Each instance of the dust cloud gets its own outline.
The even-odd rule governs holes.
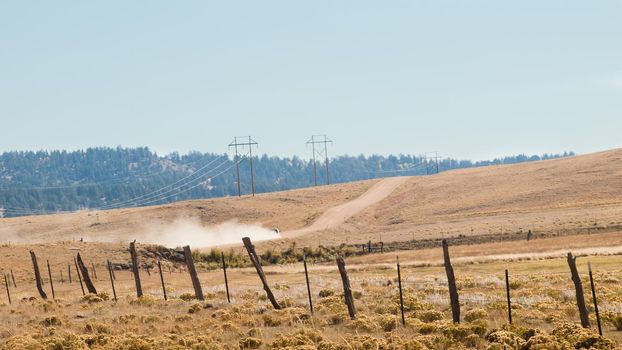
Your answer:
[[[256,224],[242,224],[234,220],[228,221],[218,225],[210,226],[203,226],[198,218],[179,218],[170,223],[150,224],[146,224],[141,234],[136,237],[139,242],[144,243],[159,244],[168,247],[177,247],[185,245],[189,245],[193,248],[202,248],[233,244],[241,244],[243,237],[250,237],[252,241],[256,241],[276,239],[281,238],[280,234],[271,229],[268,229]]]

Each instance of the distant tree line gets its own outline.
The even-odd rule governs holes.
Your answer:
[[[76,151],[31,151],[7,152],[0,154],[0,216],[6,217],[74,210],[141,206],[167,203],[182,200],[219,197],[237,195],[235,160],[225,154],[191,152],[183,155],[176,153],[161,156],[145,147],[137,148],[110,148],[102,147]],[[340,156],[330,160],[330,183],[337,183],[391,176],[408,175],[427,175],[454,169],[517,163],[573,156],[573,151],[561,154],[520,155],[475,162],[448,158],[436,161],[432,159],[410,155]],[[285,158],[264,155],[254,157],[255,183],[256,192],[271,192],[313,186],[313,161],[294,156]],[[239,164],[241,177],[240,185],[243,193],[250,193],[249,159],[242,159]],[[317,162],[318,184],[324,184],[326,180],[325,163]]]

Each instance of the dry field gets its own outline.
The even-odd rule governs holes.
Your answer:
[[[524,164],[452,171],[426,177],[406,177],[350,183],[247,197],[192,201],[152,207],[7,219],[0,219],[0,269],[15,276],[16,287],[9,278],[12,305],[2,291],[0,311],[0,347],[10,349],[215,349],[223,348],[390,349],[536,349],[620,348],[622,321],[622,149],[576,157]],[[152,266],[156,258],[146,240],[157,241],[157,228],[190,218],[200,229],[230,221],[279,228],[283,238],[255,243],[259,253],[275,256],[295,247],[336,247],[353,252],[351,244],[383,240],[392,250],[406,242],[409,250],[395,250],[382,254],[349,254],[346,260],[354,292],[358,319],[350,321],[343,301],[341,284],[331,251],[322,261],[312,262],[309,271],[315,314],[309,312],[301,263],[268,265],[264,267],[278,300],[288,307],[275,311],[267,301],[254,269],[248,267],[228,269],[232,302],[227,304],[222,271],[207,263],[197,263],[207,301],[199,303],[191,298],[192,286],[183,262],[163,260],[168,301],[163,301],[160,277]],[[587,260],[593,263],[605,338],[577,326],[578,316],[570,274],[564,256],[569,250],[577,254],[588,305],[592,303],[586,271]],[[116,271],[117,302],[113,300],[105,262],[129,263],[128,242],[137,238],[139,244],[145,297],[137,300],[130,271]],[[441,250],[436,243],[448,237],[462,304],[462,323],[452,325]],[[77,251],[96,268],[98,295],[83,297],[72,266],[74,283],[67,282],[67,269]],[[45,262],[50,262],[57,298],[45,301],[37,296],[29,252],[36,251],[48,294],[52,295]],[[400,325],[395,264],[396,255],[400,255],[405,290],[406,326]],[[503,272],[510,270],[515,325],[508,327]],[[180,240],[171,246],[191,245],[207,255],[211,248],[198,246],[183,232],[175,232]],[[243,253],[239,245],[223,246],[224,252]],[[524,240],[527,230],[534,232],[534,240]]]
[[[164,302],[159,275],[153,270],[140,272],[146,297],[136,298],[130,271],[117,271],[115,285],[119,301],[113,301],[109,277],[104,268],[104,259],[109,258],[116,262],[127,262],[130,256],[123,245],[66,242],[50,246],[3,246],[0,250],[5,257],[4,270],[16,274],[16,289],[9,278],[12,302],[9,306],[6,296],[1,297],[0,347],[8,349],[222,349],[256,348],[265,349],[566,349],[583,348],[614,349],[622,338],[622,290],[622,255],[578,257],[588,305],[592,303],[586,269],[587,261],[592,262],[605,338],[597,336],[593,310],[590,306],[592,329],[580,329],[573,287],[565,260],[560,258],[475,261],[458,259],[460,247],[451,248],[461,301],[462,323],[452,325],[444,268],[432,260],[421,266],[402,254],[402,272],[406,325],[401,326],[394,254],[372,254],[346,261],[358,311],[356,320],[350,320],[343,299],[340,278],[334,263],[310,264],[309,275],[315,314],[309,311],[302,264],[265,266],[265,272],[277,299],[286,308],[275,311],[266,299],[257,275],[252,268],[228,269],[228,277],[232,300],[227,302],[222,271],[199,269],[206,299],[203,303],[192,299],[192,285],[188,274],[180,264],[165,264],[163,275],[169,300]],[[100,294],[84,297],[74,275],[74,283],[60,282],[60,273],[78,249],[88,265],[95,263],[98,277],[94,282]],[[38,297],[29,265],[28,248],[36,249],[40,265],[46,273],[45,261],[49,259],[52,267],[56,299],[45,301]],[[507,267],[510,273],[514,325],[508,326],[503,272]],[[437,260],[442,256],[441,249],[433,249],[426,253]],[[44,289],[51,296],[49,280],[44,272]],[[150,259],[141,246],[141,262]]]

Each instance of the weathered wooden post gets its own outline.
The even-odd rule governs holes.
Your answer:
[[[68,264],[68,279],[70,284],[72,283],[71,270],[71,266],[72,265]]]
[[[380,242],[380,252],[383,253],[383,246],[384,246],[383,242]]]
[[[509,277],[509,273],[507,269],[505,269],[505,273],[506,291],[507,301],[508,313],[508,317],[509,323],[511,326],[512,322],[512,312],[511,307],[510,288]]]
[[[49,260],[46,260],[48,272],[48,274],[50,281],[50,285],[53,297],[54,300],[55,298],[55,291],[54,289],[52,276],[50,267]]]
[[[398,284],[399,292],[400,304],[401,316],[402,324],[405,325],[404,307],[403,300],[403,295],[401,279],[401,273],[400,268],[399,257],[397,257],[397,266]]]
[[[132,265],[132,270],[135,282],[137,297],[142,297],[143,293],[139,274],[139,270],[138,266],[137,255],[135,244],[135,241],[134,241],[130,243],[130,250]]]
[[[116,290],[115,288],[113,274],[112,270],[112,266],[109,260],[108,259],[107,264],[108,270],[113,293],[114,299],[116,302],[117,300]]]
[[[584,293],[581,280],[576,267],[576,257],[573,257],[572,253],[569,252],[567,258],[568,264],[571,271],[572,279],[575,286],[577,304],[579,311],[582,327],[587,328],[590,326],[588,314],[584,298]]]
[[[309,305],[311,314],[313,315],[314,313],[312,300],[312,296],[310,286],[308,274],[308,271],[306,259],[306,254],[303,254],[303,262],[305,277],[308,295]]]
[[[8,279],[7,280],[7,275],[6,273],[4,274],[5,286],[9,303],[10,304],[12,304],[11,299],[9,288]]]
[[[63,284],[64,282],[63,270],[61,268],[60,273],[60,283]]]
[[[98,279],[95,266],[94,262],[92,262],[92,270],[93,276],[95,280],[99,280]]]
[[[336,261],[341,277],[344,290],[344,294],[345,302],[348,308],[349,315],[351,319],[356,319],[356,312],[353,299],[350,283],[345,266],[345,262],[342,256],[338,256]]]
[[[10,272],[12,280],[14,287],[15,288],[17,288],[16,281],[12,270],[11,268]]]
[[[368,243],[368,253],[372,253],[372,247],[371,240],[369,240]]]
[[[257,255],[249,237],[243,237],[242,240],[250,258],[258,274],[263,285],[263,289],[264,289],[266,293],[268,298],[275,309],[281,309],[281,307],[274,296],[267,282],[267,280],[263,270],[259,259]]]
[[[89,275],[88,269],[84,263],[80,255],[80,253],[77,253],[77,263],[85,285],[86,285],[88,291],[93,294],[97,294],[96,288],[95,287]]]
[[[165,286],[162,270],[161,266],[161,262],[162,261],[158,260],[158,266],[162,288],[165,301],[167,300],[167,296]]]
[[[82,281],[82,279],[80,271],[78,267],[78,266],[75,256],[74,259],[74,263],[77,276],[78,275],[80,286],[84,297],[86,295]]]
[[[448,281],[449,292],[452,311],[453,323],[460,323],[460,309],[459,298],[456,285],[454,271],[450,261],[448,246],[446,239],[442,239],[442,244],[444,259],[444,264]]]
[[[43,290],[41,277],[37,261],[36,255],[34,251],[30,250],[30,253],[33,265],[35,275],[36,285],[40,295],[43,299],[47,299],[47,295],[44,290]]]
[[[221,251],[221,255],[222,265],[224,275],[224,279],[226,291],[227,299],[229,303],[231,302],[230,299],[230,294],[228,285],[228,281],[226,268],[226,264],[224,254],[225,253]],[[169,270],[170,272],[170,268],[169,266]]]
[[[202,289],[194,263],[190,246],[184,246],[183,248],[186,262],[188,269],[193,285],[196,299],[200,300],[204,300],[204,296],[202,290]]]
[[[591,288],[593,301],[596,317],[597,325],[600,337],[601,336],[603,335],[601,325],[598,306],[595,289],[592,272],[591,263],[588,262],[589,277],[590,279]]]

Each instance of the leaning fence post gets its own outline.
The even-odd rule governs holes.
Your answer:
[[[576,257],[573,257],[572,253],[569,252],[567,258],[570,269],[571,270],[572,280],[574,282],[576,294],[577,305],[579,310],[582,327],[587,328],[590,326],[588,314],[588,311],[586,307],[584,297],[584,293],[581,280],[576,267]]]
[[[598,306],[595,289],[592,273],[591,263],[588,262],[588,266],[590,282],[591,286],[592,296],[595,310],[596,318],[599,334],[601,336],[603,335],[601,325]]]
[[[312,296],[310,286],[308,274],[307,262],[306,261],[306,254],[303,254],[303,261],[305,277],[308,295],[309,305],[311,314],[313,315],[314,313],[312,300]]]
[[[196,299],[200,300],[204,300],[204,296],[202,290],[202,289],[194,263],[190,246],[184,246],[183,248],[186,262],[188,269],[193,285]]]
[[[116,290],[115,288],[113,274],[112,270],[112,266],[109,260],[108,259],[107,264],[108,270],[113,293],[114,299],[116,302],[117,300]]]
[[[68,264],[68,279],[70,284],[72,283],[71,270],[71,266],[72,265]]]
[[[78,267],[78,265],[75,257],[74,256],[74,261],[76,272],[77,276],[78,274],[79,281],[83,295],[83,296],[86,295],[82,281],[82,279],[80,271]]]
[[[132,263],[132,269],[134,277],[136,288],[137,297],[142,297],[143,295],[141,283],[139,273],[138,263],[137,258],[137,254],[135,245],[135,241],[134,241],[130,243],[130,251]]]
[[[226,264],[224,254],[225,253],[221,251],[221,255],[222,265],[224,275],[224,279],[226,291],[227,299],[229,303],[231,302],[230,299],[230,295],[229,291],[227,273],[226,268]]]
[[[10,272],[12,280],[14,287],[15,288],[17,288],[16,281],[12,270],[11,268]]]
[[[50,285],[52,293],[53,299],[55,299],[55,293],[54,289],[52,276],[50,267],[49,260],[46,260],[48,272],[48,274],[50,281]]]
[[[36,255],[34,251],[30,250],[30,253],[33,265],[35,275],[36,285],[40,295],[43,299],[47,299],[47,295],[44,290],[43,290],[41,277],[37,261]]]
[[[93,294],[97,294],[96,288],[95,287],[89,275],[88,269],[84,263],[80,255],[80,253],[77,253],[77,262],[81,272],[82,278],[86,286],[88,291]]]
[[[442,241],[443,252],[444,258],[444,264],[448,281],[449,292],[452,311],[453,323],[460,323],[460,311],[459,298],[456,286],[455,277],[452,265],[451,264],[448,248],[448,244],[445,238]]]
[[[336,261],[341,277],[344,290],[344,294],[345,302],[348,308],[349,315],[351,319],[355,319],[356,310],[355,309],[350,283],[345,266],[345,262],[342,256],[338,256]]]
[[[9,303],[10,304],[12,304],[11,299],[9,288],[8,279],[7,280],[7,275],[6,273],[4,274],[5,286]]]
[[[266,293],[268,298],[275,309],[281,309],[281,307],[274,296],[267,282],[267,280],[257,255],[249,237],[243,237],[242,240],[250,258],[258,274],[263,285],[263,289],[264,289]]]
[[[163,275],[161,266],[161,262],[162,261],[158,260],[158,267],[161,281],[163,292],[164,297],[165,301],[167,300],[167,296],[165,287]]]
[[[399,255],[397,258],[397,264],[398,284],[399,292],[400,304],[401,316],[402,324],[405,325],[404,307],[403,300],[403,295],[401,279],[401,272],[400,268]]]
[[[506,291],[507,301],[508,313],[508,317],[509,323],[511,326],[512,322],[512,316],[511,305],[510,290],[509,277],[509,273],[507,269],[505,269],[505,273]]]

